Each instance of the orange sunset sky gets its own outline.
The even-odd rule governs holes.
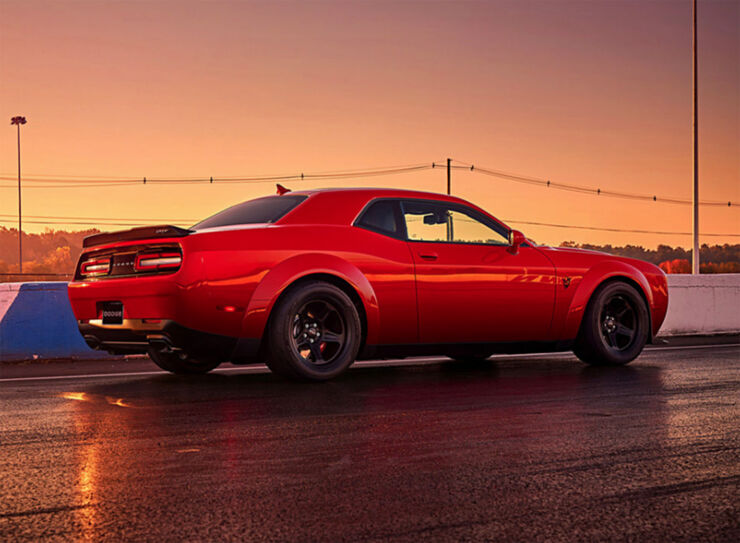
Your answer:
[[[646,1],[332,2],[207,2],[203,1],[97,2],[0,1],[0,119],[7,124],[0,135],[0,226],[17,226],[16,129],[8,123],[15,114],[29,119],[22,129],[23,175],[48,181],[24,181],[23,204],[26,231],[38,232],[47,227],[82,229],[81,221],[108,230],[123,219],[189,224],[231,204],[275,191],[273,183],[95,186],[94,179],[218,177],[356,169],[443,161],[447,157],[486,167],[550,180],[618,191],[691,199],[691,0]],[[454,169],[453,193],[475,202],[538,241],[690,246],[690,235],[607,232],[526,225],[519,221],[672,232],[691,232],[691,206],[607,198],[537,187]],[[701,200],[740,201],[740,1],[699,0]],[[447,186],[443,168],[393,176],[284,183],[293,189],[323,186],[390,186],[443,192]],[[740,243],[740,205],[733,207],[702,207],[700,223],[703,233],[701,243]]]

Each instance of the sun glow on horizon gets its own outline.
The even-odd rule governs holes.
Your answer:
[[[90,3],[20,2],[7,0],[0,7],[0,115],[25,115],[29,122],[21,128],[23,176],[68,178],[69,183],[26,182],[23,187],[24,232],[41,232],[47,227],[83,230],[91,220],[102,230],[115,230],[153,219],[185,226],[237,202],[275,192],[274,181],[261,183],[143,184],[143,178],[217,178],[269,174],[351,170],[438,161],[442,167],[390,176],[278,181],[293,189],[348,186],[390,187],[446,192],[446,157],[527,176],[621,192],[690,199],[690,4],[593,3],[586,10],[582,4],[513,2],[412,4],[408,3],[177,3]],[[558,191],[456,168],[452,173],[453,194],[468,199],[540,242],[556,245],[563,241],[621,245],[690,245],[690,235],[653,233],[691,231],[691,207]],[[740,201],[740,68],[738,27],[740,4],[703,3],[700,18],[700,199]],[[0,135],[0,227],[17,228],[16,147],[15,126]],[[700,210],[702,232],[740,234],[739,209],[717,207]],[[88,182],[98,176],[135,180],[121,187]],[[705,236],[701,243],[736,243],[738,238]]]

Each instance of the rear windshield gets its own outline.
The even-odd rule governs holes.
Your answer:
[[[238,204],[216,214],[194,225],[191,230],[199,230],[207,228],[246,224],[273,223],[277,221],[307,198],[307,195],[284,195],[266,197],[248,201]]]

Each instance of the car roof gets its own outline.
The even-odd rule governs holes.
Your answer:
[[[392,188],[347,187],[341,188],[325,188],[301,190],[292,191],[285,194],[302,195],[311,195],[321,193],[327,193],[335,195],[343,193],[349,193],[355,196],[360,196],[369,199],[385,197],[402,199],[407,198],[435,199],[437,200],[469,204],[469,202],[457,197],[434,192]]]
[[[276,224],[304,224],[308,223],[335,224],[351,224],[369,201],[379,198],[408,199],[420,199],[461,204],[479,211],[492,218],[507,229],[506,225],[474,204],[454,196],[436,193],[392,188],[326,188],[294,191],[285,193],[286,195],[308,196],[307,201],[290,212]],[[283,196],[274,196],[278,198]]]

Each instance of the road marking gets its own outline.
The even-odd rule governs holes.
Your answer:
[[[120,373],[79,374],[69,375],[47,376],[29,377],[7,378],[0,379],[0,382],[19,381],[54,380],[60,380],[80,378],[124,377],[162,375],[170,375],[170,373],[163,370],[153,371],[130,372]],[[268,367],[262,365],[257,366],[226,368],[213,370],[211,373],[222,373],[238,371],[249,373],[256,373]]]
[[[731,344],[705,345],[687,346],[676,346],[654,347],[646,347],[644,352],[673,350],[696,349],[718,348],[725,347],[740,347],[740,343],[733,343]]]
[[[163,375],[170,375],[170,373],[163,370],[116,373],[83,374],[48,376],[5,378],[0,379],[0,382],[51,380],[60,380],[98,378],[125,377]],[[417,358],[378,360],[357,362],[353,367],[390,367],[403,366],[430,365],[451,360],[445,357],[421,357]],[[562,352],[560,353],[531,353],[501,354],[493,355],[491,359],[528,358],[528,359],[576,357],[572,352]],[[732,348],[740,347],[740,342],[731,344],[684,346],[648,347],[644,352],[649,352],[679,350],[690,350]],[[223,373],[240,372],[245,374],[264,373],[269,370],[266,365],[214,369],[211,373]]]

